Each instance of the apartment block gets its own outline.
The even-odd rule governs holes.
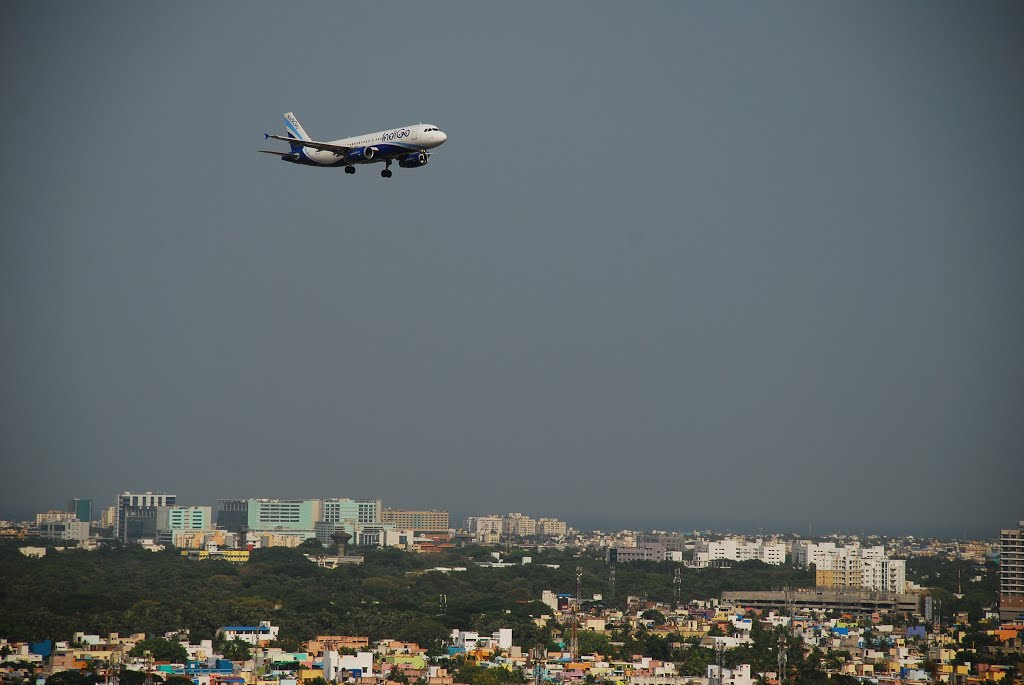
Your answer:
[[[529,537],[537,535],[538,531],[537,526],[537,521],[528,516],[518,513],[510,513],[503,518],[503,529],[506,534],[522,537]]]
[[[541,517],[537,521],[537,533],[542,536],[549,537],[565,537],[568,528],[566,523],[557,519]]]
[[[1017,528],[1003,529],[1000,533],[1000,553],[999,560],[1000,586],[999,605],[1000,617],[1004,620],[1012,620],[1024,614],[1024,521],[1020,521]]]
[[[759,540],[751,542],[741,539],[731,538],[718,541],[698,540],[694,548],[694,565],[698,567],[705,567],[721,561],[741,561],[758,560],[768,564],[779,565],[784,564],[786,553],[785,545],[781,543],[765,543]]]
[[[465,528],[468,532],[480,535],[491,533],[503,534],[503,520],[501,516],[495,515],[489,515],[487,516],[471,516],[466,519]]]
[[[447,533],[449,529],[449,512],[436,510],[423,511],[407,510],[385,509],[380,522],[393,524],[396,529],[413,530],[419,533]]]

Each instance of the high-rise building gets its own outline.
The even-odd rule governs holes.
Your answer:
[[[79,521],[90,522],[93,520],[92,499],[72,498],[68,504],[67,511],[74,514]]]
[[[522,537],[531,537],[537,535],[537,521],[528,516],[521,513],[508,513],[503,520],[503,529],[506,534]]]
[[[413,530],[418,533],[447,533],[449,529],[449,512],[435,510],[423,511],[384,509],[381,519],[382,523],[389,523],[394,525],[396,529],[407,530]]]
[[[487,516],[471,516],[466,519],[465,528],[468,532],[480,535],[491,533],[495,533],[500,535],[503,531],[503,526],[502,517],[497,515],[489,515]]]
[[[1024,614],[1024,519],[1014,528],[1001,530],[1000,539],[1000,555],[999,559],[1000,581],[999,608],[1001,620],[1012,620]]]
[[[381,522],[382,508],[382,501],[378,499],[362,499],[356,500],[345,498],[336,498],[322,500],[321,516],[320,520],[330,523],[335,523],[347,521],[371,524]]]
[[[117,506],[112,506],[110,507],[106,507],[101,510],[100,517],[100,528],[115,528],[117,520]]]
[[[539,535],[547,537],[565,537],[567,530],[567,524],[563,521],[557,519],[541,517],[537,521],[536,529]]]
[[[124,492],[116,496],[116,502],[115,537],[125,542],[136,539],[155,536],[156,507],[173,506],[176,502],[176,495],[148,491],[144,493],[136,493]],[[133,520],[132,533],[130,536],[126,527],[126,519],[129,514],[129,509]],[[147,524],[152,520],[152,525]]]
[[[278,499],[249,499],[247,505],[247,529],[254,531],[284,530],[309,531],[312,538],[315,522],[321,520],[321,501],[317,499],[289,500]]]
[[[248,499],[219,499],[218,504],[216,519],[217,526],[223,529],[237,533],[242,532],[248,525]]]
[[[195,506],[191,507],[175,506],[173,507],[162,507],[158,509],[158,529],[163,530],[212,530],[212,508],[208,506]]]
[[[806,540],[793,543],[793,557],[796,564],[804,566],[814,565],[816,585],[822,587],[860,588],[877,591],[905,593],[906,569],[906,560],[888,558],[883,546],[862,547],[856,542],[843,546],[837,546],[833,543],[813,543]]]

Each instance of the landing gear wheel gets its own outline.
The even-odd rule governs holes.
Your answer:
[[[385,169],[381,171],[381,176],[385,178],[391,178],[393,174],[393,172],[388,169]]]
[[[353,174],[356,172],[355,167],[351,166],[346,166],[345,169],[345,173],[348,174]]]

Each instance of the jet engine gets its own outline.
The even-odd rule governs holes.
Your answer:
[[[350,162],[355,162],[368,161],[374,158],[377,151],[377,149],[373,147],[363,147],[350,150],[345,156],[345,161]]]
[[[406,155],[399,160],[399,166],[403,168],[415,168],[427,164],[428,160],[428,156],[426,152],[419,152]]]

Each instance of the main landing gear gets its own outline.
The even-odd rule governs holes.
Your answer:
[[[348,174],[353,174],[357,171],[356,170],[354,166],[346,166],[345,169],[345,173]]]
[[[385,169],[381,171],[381,176],[385,178],[391,178],[393,173],[390,170],[391,160],[385,160]]]

